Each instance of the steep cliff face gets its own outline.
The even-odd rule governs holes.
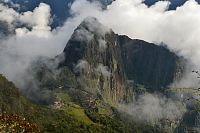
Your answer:
[[[125,67],[126,74],[129,80],[133,80],[135,83],[140,84],[145,86],[145,88],[152,90],[158,90],[164,88],[165,88],[169,85],[175,80],[176,80],[180,79],[184,71],[184,68],[183,59],[179,57],[174,53],[169,50],[163,46],[160,46],[140,40],[133,40],[129,38],[126,36],[119,36],[118,39],[119,43],[121,47],[121,52],[123,60]]]
[[[142,85],[149,91],[156,91],[164,89],[169,85],[175,80],[180,79],[184,71],[183,59],[163,46],[160,46],[140,40],[134,39],[136,40],[131,39],[126,36],[121,36],[116,34],[111,30],[99,23],[96,18],[89,17],[84,20],[78,27],[74,32],[71,38],[67,44],[64,50],[65,59],[60,65],[69,67],[71,71],[75,74],[80,88],[93,93],[100,94],[104,100],[110,103],[118,103],[125,100],[129,99],[131,96],[133,91],[130,86],[128,88],[127,81],[131,81],[135,85]]]
[[[117,41],[117,36],[109,29],[100,24],[95,18],[86,18],[80,25],[74,32],[74,33],[66,46],[64,50],[65,60],[62,65],[67,66],[76,74],[78,82],[81,88],[85,89],[85,90],[93,93],[100,94],[104,100],[110,103],[119,103],[120,101],[127,100],[128,95],[131,94],[126,88],[126,77],[124,72],[122,58],[120,54],[120,46]]]

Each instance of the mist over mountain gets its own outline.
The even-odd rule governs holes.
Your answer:
[[[174,81],[170,79],[178,80],[181,76],[180,72],[184,73],[184,66],[178,61],[182,59],[163,46],[158,46],[154,44],[150,44],[141,40],[133,40],[125,36],[121,36],[116,34],[110,29],[101,24],[96,18],[91,17],[87,17],[74,31],[66,46],[61,54],[52,59],[43,58],[33,62],[29,70],[33,78],[25,83],[28,87],[21,91],[26,97],[35,103],[40,104],[58,109],[67,109],[72,107],[69,103],[77,104],[90,113],[86,114],[93,122],[97,121],[93,117],[91,113],[97,113],[105,115],[113,115],[113,117],[123,121],[124,125],[129,114],[130,122],[124,129],[130,130],[129,126],[138,121],[139,126],[130,131],[132,132],[136,129],[143,132],[139,125],[144,124],[151,125],[158,124],[162,121],[165,121],[160,128],[154,130],[161,132],[167,130],[173,131],[178,125],[182,117],[186,110],[184,104],[179,100],[168,97],[164,98],[155,95],[149,96],[148,93],[153,91],[162,92],[164,87],[166,88]],[[149,104],[152,104],[153,108],[158,109],[159,113],[166,114],[165,109],[170,114],[162,117],[153,114],[149,115],[144,112],[140,112],[138,117],[133,115],[131,110],[132,106],[143,110],[150,109]],[[160,49],[166,52],[160,52],[164,55],[158,55],[162,58],[166,58],[166,60],[162,60],[164,65],[157,64],[151,67],[151,62],[155,64],[153,60],[148,63],[149,67],[145,68],[146,66],[145,60],[154,55],[160,54],[156,51],[161,51]],[[144,62],[138,67],[137,61],[130,62],[126,61],[129,56],[132,61],[134,56]],[[137,55],[138,47],[142,50],[148,49],[149,54],[145,55]],[[162,78],[161,79],[159,69],[166,71],[171,68],[173,73],[165,72],[166,77]],[[172,129],[170,129],[166,119],[170,119],[170,121],[175,122]],[[151,80],[141,75],[143,71],[152,77]],[[131,103],[136,100],[138,106],[126,104]],[[143,102],[138,96],[148,100]],[[127,116],[120,115],[122,112],[127,114]],[[168,66],[167,64],[173,64],[172,66]],[[159,77],[161,82],[157,82]],[[164,129],[164,125],[169,128]],[[134,55],[131,51],[135,50]],[[178,72],[180,77],[176,76]],[[129,72],[135,71],[135,73],[131,73]],[[110,106],[114,106],[115,110]],[[143,117],[147,117],[146,121]],[[149,101],[153,101],[150,103],[146,102]],[[118,129],[110,128],[114,130]]]
[[[0,4],[0,75],[0,119],[0,132],[22,131],[31,132],[50,132],[54,133],[59,132],[78,132],[82,133],[86,132],[109,133],[144,133],[148,132],[157,133],[176,133],[199,132],[200,117],[199,116],[199,54],[199,14],[200,8],[198,1],[192,0],[183,2],[181,1],[159,1],[154,3],[154,1],[130,0],[102,1],[90,1],[84,0],[66,1],[62,0],[58,1],[43,0],[29,1],[17,1],[3,0]]]

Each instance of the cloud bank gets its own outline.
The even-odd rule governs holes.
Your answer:
[[[150,7],[145,5],[142,0],[116,0],[104,10],[103,10],[98,2],[89,2],[85,0],[77,0],[71,5],[70,12],[73,17],[68,18],[63,26],[53,29],[49,26],[52,22],[52,18],[50,12],[51,10],[49,5],[42,3],[31,12],[18,13],[17,11],[2,4],[0,4],[0,20],[9,23],[9,28],[13,29],[16,32],[5,40],[1,40],[0,45],[0,60],[1,64],[0,68],[0,72],[16,83],[19,79],[18,76],[25,71],[32,61],[41,56],[49,57],[51,58],[61,53],[74,30],[86,17],[91,16],[95,17],[106,26],[113,29],[117,34],[124,34],[134,39],[134,38],[141,39],[158,44],[162,42],[166,44],[173,51],[191,61],[192,67],[189,67],[188,72],[189,74],[192,68],[196,69],[200,67],[200,41],[198,36],[200,32],[199,24],[200,22],[200,5],[194,0],[187,1],[183,6],[179,7],[175,10],[169,11],[167,10],[170,3],[166,1],[160,1]],[[197,83],[196,77],[194,78],[190,78],[194,75],[188,74],[183,78],[188,80],[187,87]],[[105,43],[101,41],[103,48]],[[16,26],[20,23],[20,27]],[[180,83],[183,85],[185,82]]]
[[[72,35],[65,30],[64,32],[63,28],[59,27],[56,29],[51,29],[49,25],[50,25],[51,21],[51,16],[50,12],[51,10],[49,5],[42,3],[31,12],[29,11],[20,14],[11,8],[9,8],[4,5],[0,4],[0,10],[3,10],[0,13],[0,20],[9,24],[7,28],[12,29],[14,33],[9,35],[6,39],[1,39],[0,44],[0,63],[1,61],[0,69],[0,73],[3,73],[8,79],[12,81],[20,88],[25,89],[27,81],[27,77],[31,77],[31,73],[27,74],[27,70],[31,65],[31,63],[40,57],[44,57],[51,58],[61,53],[68,39]]]
[[[121,112],[125,112],[132,116],[134,121],[144,123],[157,124],[161,121],[163,120],[173,122],[178,122],[182,116],[186,111],[186,109],[184,105],[179,101],[175,101],[174,99],[166,98],[165,96],[157,95],[159,94],[155,94],[145,93],[147,94],[140,95],[138,99],[134,99],[134,102],[129,104],[122,104],[118,107]]]

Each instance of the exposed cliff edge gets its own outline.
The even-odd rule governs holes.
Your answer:
[[[164,46],[160,46],[137,39],[131,39],[128,37],[115,34],[112,30],[102,25],[96,18],[88,17],[76,28],[71,38],[65,47],[64,52],[65,59],[60,65],[69,67],[71,71],[73,71],[78,79],[78,83],[85,89],[89,91],[94,91],[100,94],[106,100],[113,102],[118,103],[122,101],[130,99],[132,92],[135,87],[129,87],[140,85],[144,86],[148,91],[159,91],[168,87],[172,83],[176,80],[180,79],[184,71],[184,60],[168,49]],[[129,84],[131,81],[131,85]]]
[[[144,85],[144,87],[153,91],[154,90],[166,89],[168,86],[176,80],[180,80],[184,72],[185,68],[185,60],[174,53],[170,51],[170,50],[163,46],[159,46],[152,43],[144,42],[146,41],[136,39],[132,40],[126,36],[118,36],[118,41],[121,47],[121,52],[123,63],[125,67],[125,71],[128,79],[132,80],[136,83],[143,85]]]
[[[117,103],[121,101],[127,100],[127,97],[130,97],[131,91],[126,88],[126,77],[123,65],[121,54],[120,46],[117,40],[117,36],[114,32],[109,29],[105,27],[97,21],[97,19],[91,17],[84,20],[78,27],[67,44],[64,50],[65,60],[63,63],[64,66],[68,66],[76,75],[79,83],[82,88],[88,91],[93,92],[99,93],[105,101]]]

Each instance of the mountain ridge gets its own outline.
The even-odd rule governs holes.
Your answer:
[[[122,74],[125,80],[133,80],[137,84],[143,84],[146,88],[158,90],[162,88],[166,88],[172,83],[176,80],[180,80],[185,70],[185,60],[177,55],[173,52],[163,46],[152,44],[154,43],[149,43],[142,40],[136,39],[131,39],[126,36],[116,34],[110,29],[105,30],[106,28],[100,24],[96,18],[86,18],[78,27],[75,31],[65,48],[64,52],[66,59],[64,62],[65,65],[70,65],[71,70],[77,65],[79,60],[93,56],[98,56],[98,59],[94,59],[93,58],[93,62],[98,62],[102,63],[103,59],[99,59],[104,54],[105,54],[103,58],[109,58],[108,50],[112,45],[111,49],[115,49],[111,55],[116,55],[117,60],[119,60],[119,71],[122,70]],[[109,60],[106,64],[106,60],[103,64],[109,68]],[[103,45],[105,51],[102,52],[101,46],[99,45]],[[97,22],[96,28],[92,25]],[[86,50],[90,45],[90,51]],[[93,27],[95,29],[89,29],[88,27]],[[100,31],[97,28],[102,27]],[[89,30],[97,31],[95,33]],[[87,22],[89,19],[91,23]],[[86,54],[89,52],[90,56]],[[93,43],[88,46],[89,43]]]

